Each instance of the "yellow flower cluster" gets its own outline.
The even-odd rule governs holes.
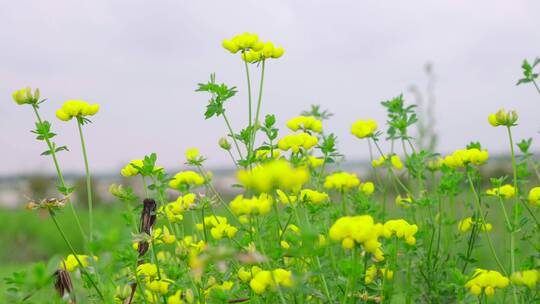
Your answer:
[[[515,196],[516,192],[516,190],[513,186],[509,184],[506,184],[499,187],[490,189],[486,191],[486,194],[493,196],[499,196],[504,199],[509,199]]]
[[[308,156],[307,161],[307,162],[311,168],[315,168],[319,167],[323,165],[325,161],[324,158],[320,158],[313,156]]]
[[[263,160],[270,158],[274,159],[278,159],[280,155],[280,151],[276,149],[272,150],[268,149],[260,149],[255,152],[256,159]]]
[[[160,207],[160,211],[165,213],[171,223],[175,223],[183,220],[183,214],[182,214],[185,210],[189,210],[195,203],[196,195],[192,193],[189,193],[183,196],[179,196],[176,201],[171,202],[164,206]]]
[[[533,187],[529,192],[528,199],[530,204],[533,205],[540,206],[540,187]]]
[[[305,131],[308,130],[318,133],[322,132],[322,121],[312,116],[299,116],[289,120],[286,124],[286,125],[290,130],[295,131],[299,130],[301,129]]]
[[[327,193],[314,190],[310,189],[302,189],[299,194],[300,199],[305,202],[313,204],[319,204],[330,199]],[[284,192],[280,190],[276,190],[280,202],[285,205],[290,203],[291,204],[295,204],[299,198],[295,195],[288,195]]]
[[[199,149],[195,148],[190,148],[186,150],[185,155],[186,159],[188,162],[197,161],[199,158],[200,152],[199,154]]]
[[[175,242],[176,238],[174,234],[172,234],[166,226],[163,226],[163,228],[157,228],[152,231],[152,236],[155,241],[156,244],[163,244],[161,243],[167,244],[171,244]]]
[[[229,206],[234,214],[239,216],[248,215],[254,215],[267,214],[271,211],[272,203],[272,198],[265,193],[261,193],[258,197],[246,198],[242,195],[238,195],[231,201]]]
[[[492,230],[492,224],[489,223],[481,224],[480,221],[476,221],[476,224],[475,222],[471,217],[467,217],[459,222],[458,225],[458,230],[462,233],[468,232],[472,227],[474,224],[479,225],[482,231],[488,231],[488,232]]]
[[[340,192],[347,191],[360,185],[360,181],[355,173],[351,173],[343,172],[339,172],[325,177],[324,188],[329,189],[334,189]]]
[[[293,286],[292,272],[281,268],[278,268],[271,271],[266,270],[262,270],[259,268],[252,267],[251,272],[252,277],[249,284],[252,290],[257,294],[262,294],[270,288],[274,289],[279,286],[280,287],[285,287],[289,288]]]
[[[385,268],[382,268],[378,269],[375,265],[371,265],[366,271],[365,278],[365,282],[366,284],[370,284],[375,281],[376,278],[380,276],[381,277],[385,278],[387,280],[392,280],[394,275],[394,272]]]
[[[373,136],[373,135],[376,131],[378,127],[376,121],[372,119],[368,119],[370,120],[359,120],[354,123],[351,127],[351,133],[360,139]]]
[[[278,142],[278,146],[280,150],[286,151],[291,150],[295,153],[299,152],[300,148],[303,148],[304,150],[308,150],[315,146],[318,142],[318,138],[307,133],[300,133],[298,134],[293,134],[287,135],[282,138]]]
[[[178,189],[183,185],[200,185],[204,184],[205,180],[201,175],[193,171],[185,171],[177,173],[174,177],[169,183],[169,186],[174,189]]]
[[[137,266],[137,276],[142,277],[144,283],[147,289],[152,292],[158,293],[164,295],[168,293],[169,289],[169,285],[173,282],[165,277],[160,271],[158,276],[158,269],[156,264],[148,263],[144,263]],[[147,298],[152,298],[154,297],[152,293],[147,295]]]
[[[167,304],[179,304],[194,303],[194,296],[192,291],[190,290],[185,291],[187,292],[182,292],[182,290],[177,290],[175,293],[167,298]]]
[[[39,100],[40,93],[39,89],[36,89],[33,95],[31,89],[32,88],[28,87],[15,91],[12,95],[13,100],[19,105],[28,104],[36,104]]]
[[[416,245],[416,239],[414,236],[418,230],[418,226],[415,224],[410,224],[403,219],[398,219],[396,220],[390,220],[384,223],[384,227],[383,233],[386,238],[391,238],[389,237],[395,236],[398,238],[403,238],[407,244],[412,245]]]
[[[531,289],[535,288],[535,287],[540,279],[540,271],[539,271],[535,269],[530,269],[532,270],[526,270],[513,273],[510,278],[512,283],[516,285],[522,286],[526,286]]]
[[[397,170],[399,170],[403,169],[404,166],[399,156],[394,154],[395,155],[390,156],[390,162],[393,167]],[[372,166],[374,167],[378,167],[384,164],[388,158],[388,156],[381,156],[379,159],[375,160],[372,161]]]
[[[202,222],[197,224],[196,225],[197,230],[202,231],[206,225],[206,229],[210,228],[210,234],[214,239],[219,240],[223,238],[223,237],[232,238],[235,236],[238,230],[237,228],[229,224],[226,217],[218,216],[208,216],[204,218],[204,226]]]
[[[518,119],[518,115],[516,111],[508,111],[508,112],[503,109],[499,109],[495,114],[490,114],[488,117],[488,121],[493,127],[502,126],[509,126],[507,127],[515,126]]]
[[[77,254],[77,258],[74,255],[70,254],[67,258],[60,262],[59,268],[61,268],[70,272],[74,271],[80,266],[78,261],[77,260],[77,259],[78,258],[81,263],[82,267],[86,268],[89,264],[90,256],[86,255],[78,255]],[[98,256],[93,256],[93,260],[96,261],[98,260]]]
[[[381,247],[381,243],[377,240],[383,233],[384,228],[382,224],[378,223],[376,224],[371,216],[367,215],[362,215],[360,216],[347,216],[339,218],[331,227],[329,231],[329,237],[335,241],[341,241],[342,247],[345,249],[351,249],[357,244],[362,245],[365,251],[373,254],[375,259],[379,261],[385,260]]]
[[[214,276],[210,276],[210,277],[207,282],[207,284],[209,287],[204,290],[204,295],[207,299],[212,291],[213,290],[219,290],[223,291],[230,290],[233,288],[234,284],[232,281],[225,281],[220,284],[217,281]]]
[[[279,159],[262,164],[250,170],[242,170],[238,171],[237,176],[238,180],[245,188],[255,190],[264,193],[269,193],[274,189],[278,189],[294,191],[298,191],[309,179],[309,171],[305,168],[294,168],[288,161]]]
[[[444,164],[451,168],[457,168],[466,166],[467,164],[480,165],[484,164],[489,158],[489,154],[487,150],[480,150],[476,148],[472,148],[470,149],[466,149],[458,150],[454,151],[452,155],[446,156],[444,159]]]
[[[234,37],[230,40],[225,39],[222,43],[223,47],[232,53],[242,52],[242,59],[248,62],[257,62],[268,58],[272,58],[276,59],[281,57],[284,53],[284,49],[280,47],[275,47],[272,42],[266,42],[259,41],[258,35],[249,33],[244,33]]]
[[[64,103],[60,109],[56,111],[57,118],[63,121],[69,121],[74,117],[91,116],[95,115],[99,110],[99,104],[90,104],[84,101],[78,100],[69,100]]]
[[[483,293],[488,296],[492,296],[495,292],[495,288],[506,288],[509,284],[509,279],[497,271],[480,269],[479,268],[474,271],[473,278],[466,282],[465,287],[469,289],[471,293],[478,296]]]
[[[143,160],[137,159],[132,161],[121,170],[121,175],[125,177],[135,176],[141,173],[139,168],[142,168],[144,164],[143,165]],[[156,173],[163,170],[163,167],[155,167],[154,166],[153,173]]]
[[[251,269],[246,270],[246,268],[242,267],[238,270],[237,275],[240,280],[245,283],[249,282],[253,277],[255,275],[261,271],[263,270],[260,267],[256,266],[252,266]]]
[[[364,183],[360,183],[359,188],[359,190],[367,196],[370,196],[375,191],[375,187],[374,183],[370,182],[366,182]]]

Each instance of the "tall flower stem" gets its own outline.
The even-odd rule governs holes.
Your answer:
[[[92,286],[96,291],[102,300],[104,300],[104,297],[101,291],[90,275],[88,273],[84,267],[78,256],[75,251],[74,248],[71,243],[67,238],[65,234],[57,222],[55,214],[50,210],[49,209],[49,213],[56,227],[63,239],[67,245],[70,251],[76,260],[79,266],[81,273],[86,276],[88,280]]]
[[[45,140],[50,152],[50,154],[53,160],[57,174],[61,187],[66,188],[65,180],[64,179],[59,163],[56,156],[56,152],[49,137],[45,137]],[[76,211],[73,205],[68,198],[68,204],[74,217],[82,237],[86,240],[86,235],[82,227],[80,220]],[[32,106],[37,119],[39,124],[42,124],[43,122],[39,114],[37,105],[33,104]]]
[[[231,125],[225,113],[222,114],[228,129],[230,135],[233,140],[234,144],[240,159],[242,160],[243,158],[241,151],[239,147],[238,142],[235,136]]]
[[[252,102],[251,87],[251,83],[249,69],[247,60],[243,60],[246,74],[248,90],[248,127],[252,127]],[[245,51],[242,51],[242,59],[244,59],[244,57]]]
[[[516,205],[520,200],[522,203],[522,204],[531,216],[535,222],[538,229],[539,227],[540,229],[540,223],[534,213],[527,204],[522,201],[521,201],[519,197],[519,192],[517,186],[517,167],[514,148],[512,133],[510,127],[507,127],[507,129],[509,140],[511,152],[511,157],[513,172],[513,183],[516,193]],[[517,218],[518,214],[514,214],[514,223],[517,223],[518,219]],[[516,213],[515,210],[515,205],[514,208],[514,213]]]
[[[77,117],[77,122],[80,138],[83,155],[84,162],[85,166],[86,184],[87,195],[89,215],[89,241],[92,242],[93,240],[93,200],[92,189],[91,178],[88,161],[86,146],[82,130],[82,126],[81,119]]]
[[[467,177],[471,191],[474,196],[475,205],[479,216],[481,220],[480,226],[480,230],[484,231],[491,253],[497,264],[499,268],[504,275],[508,275],[504,267],[500,261],[498,257],[488,231],[481,228],[486,226],[486,221],[480,204],[480,200],[477,192],[472,181],[472,177],[471,177],[470,173],[467,173]]]
[[[261,77],[259,87],[258,99],[257,103],[255,119],[253,123],[253,128],[250,143],[250,149],[251,153],[253,152],[255,141],[257,129],[257,124],[260,116],[260,112],[262,100],[263,89],[264,85],[265,65],[265,61],[263,58],[262,62],[261,71]]]

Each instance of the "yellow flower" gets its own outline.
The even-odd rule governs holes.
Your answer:
[[[306,183],[309,179],[309,171],[305,168],[294,168],[288,161],[280,159],[281,160],[274,160],[257,166],[250,170],[242,170],[238,171],[237,176],[238,179],[243,186],[248,189],[253,189],[259,192],[268,193],[275,189],[280,189],[288,191],[299,191],[302,185]]]
[[[416,239],[414,236],[418,230],[418,226],[415,224],[410,224],[403,219],[399,219],[395,220],[391,220],[387,221],[384,225],[384,236],[389,239],[391,236],[395,236],[398,238],[403,238],[407,244],[412,245],[416,245]]]
[[[489,155],[487,150],[480,150],[476,148],[467,149],[459,150],[454,151],[452,155],[446,156],[444,159],[444,164],[451,168],[456,168],[463,167],[468,164],[481,165],[485,163],[488,159]]]
[[[188,162],[191,161],[197,161],[199,157],[199,149],[195,148],[188,148],[185,153],[186,159]]]
[[[219,240],[223,238],[223,237],[232,238],[235,236],[238,230],[237,228],[229,224],[227,218],[220,216],[208,216],[204,218],[204,226],[203,223],[196,224],[196,228],[199,230],[203,230],[206,225],[206,229],[210,229],[210,234],[214,239]]]
[[[393,155],[391,156],[390,157],[390,163],[396,170],[400,170],[404,167],[402,162],[398,155]],[[379,159],[375,160],[372,161],[372,166],[374,167],[378,167],[384,164],[388,158],[388,156],[381,156]]]
[[[496,271],[480,269],[479,268],[474,271],[472,278],[466,282],[465,287],[469,289],[471,293],[477,296],[481,295],[483,291],[485,295],[490,296],[494,295],[495,288],[504,288],[508,286],[510,281],[507,277]]]
[[[299,152],[300,148],[308,150],[315,146],[318,142],[318,138],[307,133],[301,133],[297,134],[291,134],[284,137],[278,141],[278,146],[280,150],[286,151],[291,150],[295,153]]]
[[[504,109],[500,109],[494,114],[490,114],[488,117],[488,122],[494,127],[501,126],[505,126],[509,127],[517,125],[518,115],[516,111],[505,111]]]
[[[364,182],[366,183],[361,183],[359,187],[359,190],[366,195],[369,196],[373,193],[375,189],[375,185],[371,182]]]
[[[250,286],[255,293],[259,295],[263,293],[269,288],[275,288],[276,286],[285,287],[292,287],[293,285],[292,276],[291,272],[281,268],[278,268],[272,271],[263,270],[254,275],[250,282]]]
[[[309,156],[308,158],[308,162],[310,167],[315,168],[319,167],[324,164],[325,161],[324,158],[318,158],[313,156]]]
[[[270,158],[275,159],[279,158],[280,154],[280,151],[276,149],[272,150],[268,149],[260,149],[255,152],[256,159],[263,160]]]
[[[243,267],[241,267],[238,271],[238,276],[241,281],[245,283],[246,283],[252,279],[256,274],[262,271],[262,270],[260,267],[256,266],[252,266],[250,270],[247,270]]]
[[[497,188],[493,188],[486,191],[486,194],[493,196],[499,196],[504,199],[508,199],[514,197],[516,193],[516,189],[511,185],[510,184],[506,184]]]
[[[472,227],[475,224],[479,225],[481,226],[481,230],[484,231],[488,231],[488,232],[492,230],[492,224],[488,223],[486,223],[481,225],[478,221],[475,223],[471,217],[467,217],[459,222],[458,225],[458,230],[462,233],[468,232]]]
[[[61,261],[59,267],[66,270],[70,272],[72,272],[82,265],[84,268],[88,267],[90,257],[87,255],[78,255],[77,254],[77,258],[74,255],[70,254],[65,260]],[[98,259],[95,255],[92,260],[97,261]],[[80,266],[78,261],[76,260],[78,258],[81,263]]]
[[[163,278],[160,280],[153,280],[146,282],[146,288],[147,288],[153,292],[163,295],[167,294],[169,289],[169,286],[173,281]]]
[[[177,304],[194,303],[194,297],[193,292],[189,289],[184,292],[181,291],[183,290],[178,290],[172,295],[167,298],[167,304]]]
[[[232,200],[229,206],[230,206],[232,212],[237,215],[250,215],[267,214],[271,211],[272,203],[272,199],[268,194],[262,193],[257,197],[253,197],[249,199],[244,197],[243,195],[239,195]]]
[[[366,284],[370,284],[375,281],[375,279],[379,276],[383,276],[387,280],[392,280],[393,278],[393,271],[382,268],[378,269],[375,265],[371,265],[366,271],[365,278],[365,282]]]
[[[99,104],[90,104],[84,101],[80,100],[69,100],[64,103],[60,109],[56,111],[57,118],[63,121],[68,121],[75,117],[94,116],[99,110]]]
[[[535,288],[540,278],[540,273],[539,271],[535,269],[530,269],[532,270],[526,270],[512,273],[511,278],[510,278],[512,283],[516,285],[526,286],[531,289]]]
[[[139,174],[143,175],[143,176],[147,174],[141,174],[140,169],[144,166],[143,161],[144,160],[138,159],[132,161],[121,170],[121,175],[126,177],[135,176]],[[163,167],[154,167],[152,173],[156,173],[163,170]]]
[[[381,247],[381,243],[377,240],[382,234],[384,230],[383,225],[378,223],[376,224],[371,216],[367,215],[362,215],[360,216],[347,216],[339,218],[331,227],[329,231],[329,236],[333,241],[341,241],[343,249],[349,249],[353,248],[355,244],[359,244],[363,246],[364,250],[373,254],[374,258],[379,261],[385,260]]]
[[[157,267],[155,264],[149,263],[144,263],[142,264],[137,266],[137,275],[140,276],[150,279],[157,277],[158,272]]]
[[[19,105],[28,104],[36,104],[39,100],[40,93],[39,89],[36,89],[33,95],[30,87],[27,87],[22,89],[15,91],[12,95],[13,100]]]
[[[319,133],[322,131],[322,121],[312,116],[298,116],[288,121],[286,125],[290,130],[295,131],[302,129],[302,130],[307,131],[305,130],[310,130],[314,132]]]
[[[183,185],[200,185],[204,184],[205,180],[202,176],[197,173],[193,171],[184,171],[176,174],[173,179],[169,182],[169,186],[174,189],[178,189]]]
[[[377,124],[375,120],[370,119],[368,120],[359,120],[354,123],[351,128],[351,133],[357,137],[360,138],[364,138],[373,136],[373,135],[377,129]]]
[[[170,232],[166,226],[163,226],[163,228],[157,228],[152,231],[153,238],[155,239],[157,244],[163,243],[167,244],[171,244],[175,242],[177,240],[176,239],[175,235],[170,233]]]
[[[528,199],[530,204],[533,205],[540,206],[540,187],[533,187],[529,192]]]
[[[327,176],[324,183],[324,187],[327,189],[335,189],[341,192],[347,191],[355,187],[359,186],[360,182],[356,174],[352,173],[343,172],[340,172]]]
[[[300,197],[304,200],[310,203],[314,204],[318,204],[322,202],[327,201],[329,198],[328,194],[324,192],[319,192],[314,190],[308,189],[302,189],[300,193]]]

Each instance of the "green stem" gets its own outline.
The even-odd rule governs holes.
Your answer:
[[[88,201],[89,219],[89,241],[92,242],[93,240],[93,199],[92,192],[91,177],[89,167],[87,154],[85,142],[82,130],[82,126],[81,122],[79,118],[77,118],[77,122],[81,143],[85,167],[86,183],[87,197]]]
[[[242,160],[243,158],[239,145],[236,138],[235,138],[233,130],[231,125],[225,113],[223,113],[222,116],[223,116],[231,137],[233,140],[235,147],[240,158]]]
[[[496,252],[490,236],[488,230],[481,228],[486,226],[486,221],[480,204],[480,200],[477,192],[473,184],[472,179],[469,172],[468,174],[467,172],[467,176],[469,183],[470,188],[475,198],[475,204],[476,208],[481,220],[480,230],[484,231],[491,252],[496,262],[502,273],[503,273],[506,277],[507,273],[505,269],[499,259]]]
[[[65,181],[58,161],[56,156],[56,152],[54,149],[49,137],[45,137],[45,140],[51,154],[55,167],[60,184],[63,188],[67,188],[66,187]],[[86,240],[86,236],[74,207],[69,198],[68,199],[68,204],[74,217],[82,237]],[[41,118],[37,109],[37,105],[33,104],[32,106],[37,119],[40,124],[44,123]]]
[[[247,81],[248,91],[248,127],[251,127],[252,125],[252,101],[251,86],[250,75],[249,71],[248,62],[245,60],[243,60],[244,62],[245,69]],[[245,51],[243,49],[242,54],[242,58],[244,58]]]
[[[255,119],[253,123],[253,127],[251,139],[250,144],[250,152],[253,153],[254,146],[255,144],[255,140],[257,129],[257,124],[259,119],[261,106],[263,89],[264,84],[265,66],[265,60],[263,59],[262,63],[260,85],[259,89],[257,105]]]
[[[54,214],[50,209],[49,213],[57,229],[74,257],[79,265],[80,270],[83,275],[85,275],[102,300],[104,300],[104,296],[99,288],[88,273],[87,272],[74,249],[71,243],[67,238],[65,234],[59,225]]]
[[[515,228],[518,222],[518,216],[519,216],[517,208],[519,204],[519,193],[517,175],[517,168],[514,149],[513,142],[512,134],[510,126],[507,126],[507,130],[511,152],[511,160],[513,172],[513,183],[515,194],[515,198],[513,212],[513,216],[510,234],[511,239],[510,240],[511,269],[511,273],[514,273],[516,271],[515,243]],[[518,303],[516,287],[513,286],[513,299],[514,303]],[[502,206],[506,217],[506,210],[504,210],[504,206],[501,201]]]

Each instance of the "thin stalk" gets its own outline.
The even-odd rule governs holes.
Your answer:
[[[104,300],[104,297],[101,291],[97,285],[91,277],[87,272],[74,249],[71,243],[67,238],[67,237],[59,225],[53,212],[49,210],[49,213],[56,227],[64,241],[67,245],[72,254],[76,260],[80,267],[79,267],[82,274],[85,275],[102,300]]]
[[[251,84],[250,75],[249,70],[248,63],[245,59],[244,62],[245,69],[247,81],[248,91],[248,127],[252,127],[252,103]],[[243,49],[242,54],[242,58],[244,58],[245,51]]]
[[[496,262],[502,273],[503,273],[506,277],[507,273],[505,269],[499,259],[496,253],[495,249],[488,231],[486,229],[482,229],[486,224],[485,217],[483,213],[480,205],[480,201],[478,195],[474,186],[471,178],[470,173],[467,173],[467,177],[469,182],[470,188],[474,195],[475,199],[475,204],[476,208],[481,220],[481,224],[479,229],[484,231],[487,239],[490,250]]]
[[[87,198],[88,202],[89,218],[89,241],[92,242],[93,240],[93,199],[92,192],[91,177],[89,167],[87,154],[85,142],[82,130],[82,126],[81,121],[77,118],[77,123],[80,137],[83,155],[85,167],[86,182]]]
[[[510,247],[511,269],[511,273],[514,273],[516,270],[515,243],[515,228],[518,222],[518,217],[519,215],[517,209],[519,202],[519,193],[517,175],[517,168],[514,149],[513,142],[512,134],[510,126],[507,126],[507,130],[511,152],[511,160],[513,172],[513,183],[515,194],[515,198],[513,212],[513,216],[510,234]],[[518,303],[516,287],[513,286],[513,299],[514,303]],[[501,200],[501,202],[506,217],[506,212],[503,205]]]
[[[60,184],[63,188],[67,188],[66,187],[65,181],[58,161],[56,156],[56,152],[54,149],[49,137],[45,137],[45,140],[51,154],[55,167]],[[69,198],[68,199],[68,204],[74,217],[82,237],[86,240],[87,237],[81,225],[80,220],[76,211],[74,207]],[[41,118],[37,109],[37,105],[33,104],[32,106],[37,119],[40,124],[44,123]]]
[[[254,148],[257,129],[257,124],[259,119],[261,106],[263,89],[264,84],[265,66],[265,61],[263,58],[261,72],[261,77],[259,87],[258,99],[257,104],[255,119],[253,123],[253,127],[251,139],[250,144],[250,150],[251,154]]]
[[[243,157],[236,138],[235,139],[234,133],[232,129],[232,127],[225,113],[222,114],[228,129],[231,137],[233,140],[235,147],[240,158],[241,159],[243,159]]]

